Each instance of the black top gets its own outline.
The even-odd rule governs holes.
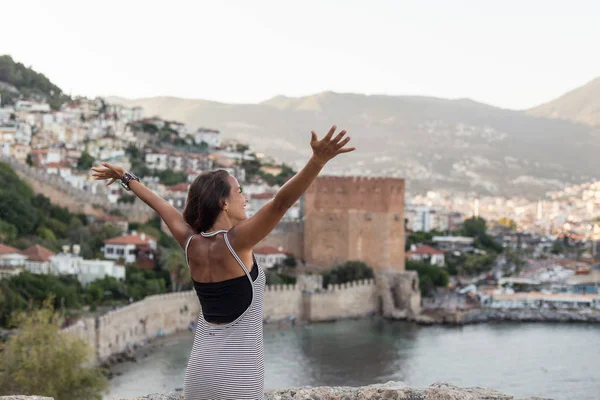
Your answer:
[[[232,322],[244,313],[252,301],[252,288],[249,284],[247,276],[245,275],[239,277],[218,282],[202,283],[192,280],[197,294],[201,304],[203,315],[206,321],[216,323],[225,323]],[[251,269],[250,274],[253,282],[258,278],[258,266],[255,261]]]

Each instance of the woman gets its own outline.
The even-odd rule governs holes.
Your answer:
[[[313,153],[306,166],[292,178],[252,218],[247,218],[245,210],[248,199],[236,179],[223,170],[204,172],[190,186],[183,216],[169,203],[144,186],[135,176],[121,167],[105,163],[93,169],[95,179],[102,180],[110,179],[107,186],[120,179],[125,188],[132,191],[160,215],[177,241],[184,249],[193,283],[201,304],[192,351],[187,366],[184,384],[184,395],[186,400],[203,399],[262,399],[264,388],[264,362],[262,322],[265,275],[253,256],[253,247],[272,231],[287,211],[307,189],[327,162],[339,154],[353,151],[354,147],[345,147],[350,139],[344,129],[334,137],[335,129],[334,125],[321,141],[313,130],[310,143]]]

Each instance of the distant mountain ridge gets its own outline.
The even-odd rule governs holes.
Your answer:
[[[600,126],[600,76],[584,85],[573,90],[554,100],[536,107],[528,111],[530,115],[562,119],[578,122],[593,126]]]
[[[576,183],[597,178],[600,165],[597,155],[600,148],[600,133],[597,129],[567,121],[536,117],[520,111],[505,110],[466,99],[453,100],[414,96],[390,96],[324,92],[315,95],[295,98],[278,96],[257,104],[228,104],[209,101],[162,97],[131,100],[113,97],[107,100],[127,105],[138,105],[144,108],[146,115],[155,115],[184,122],[192,128],[209,126],[220,130],[225,136],[249,142],[253,148],[298,167],[310,155],[309,138],[311,128],[323,133],[333,122],[348,130],[358,151],[332,163],[325,172],[352,175],[377,175],[405,177],[410,190],[447,189],[454,191],[470,191],[482,194],[515,195],[537,198],[549,190],[555,190],[566,184]]]

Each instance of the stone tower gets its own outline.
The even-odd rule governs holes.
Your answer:
[[[324,267],[330,267],[349,260],[362,260],[378,271],[383,269],[404,270],[405,266],[404,195],[404,180],[394,178],[345,177],[324,176],[317,178],[306,192],[304,205],[305,215],[304,255],[307,262]]]

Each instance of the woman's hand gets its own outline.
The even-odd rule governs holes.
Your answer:
[[[95,173],[91,175],[97,180],[103,180],[110,179],[106,186],[110,185],[121,178],[125,173],[126,171],[123,167],[110,164],[106,162],[102,162],[102,167],[93,167],[91,168]]]
[[[332,137],[337,127],[334,124],[322,140],[318,140],[317,134],[313,131],[311,131],[312,136],[310,144],[313,150],[313,160],[323,166],[330,160],[339,154],[354,151],[355,147],[343,147],[349,142],[350,138],[349,136],[345,137],[346,130],[340,131],[332,140]]]

